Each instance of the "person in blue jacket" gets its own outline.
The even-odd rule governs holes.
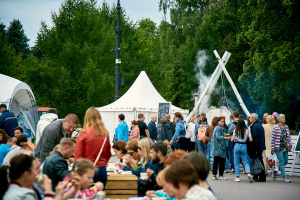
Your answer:
[[[17,119],[13,113],[8,110],[6,104],[1,104],[0,107],[0,112],[2,113],[0,117],[0,129],[4,129],[9,137],[14,137],[14,128],[18,126],[18,122]]]
[[[125,121],[124,122],[125,117],[124,114],[119,114],[118,119],[119,117],[119,122],[120,122],[118,126],[116,127],[115,131],[115,135],[118,139],[119,140],[123,140],[127,142],[128,142],[129,136],[129,131],[128,133],[129,128]]]
[[[188,148],[188,144],[186,136],[185,138],[186,133],[185,126],[185,122],[181,113],[176,111],[174,121],[176,122],[175,133],[171,141],[170,140],[170,144],[171,146],[174,142],[175,140],[176,144],[178,139],[179,144],[179,148],[183,150],[187,151]]]

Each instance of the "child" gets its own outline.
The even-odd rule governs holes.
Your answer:
[[[79,199],[83,199],[88,198],[92,199],[94,198],[96,193],[99,191],[103,190],[103,184],[100,182],[98,182],[93,185],[93,179],[95,172],[96,169],[91,161],[81,158],[83,159],[78,159],[73,165],[71,172],[71,177],[67,176],[68,177],[65,177],[63,181],[67,181],[70,182],[66,185],[65,192],[66,193],[72,193],[72,188],[78,188],[77,192],[76,193],[75,198]],[[78,185],[74,187],[71,186],[75,185],[75,181],[71,180],[77,176],[78,184]]]

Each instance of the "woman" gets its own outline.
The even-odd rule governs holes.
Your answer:
[[[188,142],[188,150],[189,152],[195,150],[196,141],[196,137],[194,133],[195,131],[195,125],[197,121],[197,118],[194,116],[193,116],[187,126],[186,135],[186,137],[188,141],[187,144]]]
[[[8,137],[8,136],[4,129],[0,129],[0,145],[5,144],[7,143]]]
[[[201,124],[199,126],[198,130],[195,130],[196,133],[195,134],[196,138],[198,136],[197,142],[196,143],[198,152],[203,154],[206,155],[207,155],[207,143],[205,135],[206,131],[208,126],[207,119],[206,117],[202,117],[201,120]],[[201,134],[202,131],[202,133],[205,138],[203,140],[199,140],[199,134]]]
[[[90,107],[86,112],[84,120],[84,125],[77,139],[76,145],[75,156],[75,161],[81,158],[86,158],[94,163],[100,152],[101,148],[102,148],[101,154],[98,160],[95,165],[98,169],[95,174],[94,178],[94,182],[98,182],[98,181],[102,182],[105,188],[107,180],[107,175],[106,166],[111,156],[111,146],[109,140],[109,133],[105,127],[100,115],[99,111],[93,107]]]
[[[157,141],[163,141],[168,140],[170,142],[173,136],[172,133],[170,125],[167,123],[167,119],[165,118],[163,118],[160,120],[161,126],[158,130]]]
[[[0,199],[7,199],[22,200],[20,199],[37,200],[41,198],[38,192],[34,187],[34,185],[37,175],[39,175],[41,171],[40,166],[40,160],[33,155],[20,154],[13,157],[10,161],[10,167],[6,166],[2,166],[0,173]],[[49,179],[47,175],[43,175],[44,183],[40,186],[44,191],[44,199],[47,200],[53,199],[52,183],[50,179]],[[64,188],[66,184],[60,182],[56,188],[56,195],[55,199],[63,199]],[[9,176],[10,181],[11,182],[7,181]]]
[[[204,199],[215,200],[216,198],[212,193],[211,191],[203,188],[198,185],[199,181],[198,173],[197,172],[193,165],[188,161],[184,159],[180,159],[169,167],[168,168],[165,174],[165,178],[166,182],[164,189],[170,197],[174,197],[171,195],[173,195],[178,199],[184,199],[195,200]]]
[[[184,122],[183,117],[180,112],[176,112],[174,116],[174,120],[176,124],[175,131],[175,133],[171,141],[170,140],[170,145],[171,145],[176,141],[178,140],[179,146],[179,148],[184,150],[186,151],[188,150],[187,141],[185,135],[186,135],[185,126],[185,120]]]
[[[210,160],[210,156],[211,142],[212,134],[214,129],[218,124],[218,117],[214,117],[212,120],[211,125],[210,125],[207,127],[205,135],[206,135],[207,147],[207,153],[206,155],[209,162]]]
[[[122,157],[127,154],[126,145],[127,144],[126,141],[122,140],[119,140],[115,142],[112,147],[115,153],[115,154],[120,160],[122,163]]]
[[[264,163],[265,170],[265,174],[268,175],[268,157],[271,152],[271,147],[272,131],[275,125],[275,119],[272,115],[268,115],[266,120],[267,122],[267,124],[263,124],[263,126],[265,133],[265,141],[266,149],[267,150],[263,151]]]
[[[229,179],[224,176],[223,175],[225,166],[226,156],[226,146],[225,139],[231,139],[230,137],[226,137],[225,134],[223,127],[225,123],[225,122],[224,118],[220,117],[218,119],[218,124],[215,128],[212,135],[211,144],[211,156],[215,157],[214,158],[213,169],[213,180],[219,180],[219,179],[224,180],[228,180]],[[218,166],[219,168],[219,177],[220,178],[216,177]]]
[[[290,151],[292,147],[291,137],[288,126],[284,123],[286,122],[284,114],[278,114],[276,118],[277,118],[278,124],[274,126],[273,131],[272,129],[271,149],[271,153],[273,154],[275,153],[278,159],[279,163],[279,167],[284,181],[288,183],[291,182],[289,178],[286,175],[284,166],[288,163],[288,151]],[[275,177],[275,172],[273,172],[272,175],[273,180],[275,180],[276,176]]]
[[[140,138],[140,132],[137,121],[136,120],[132,120],[131,123],[131,132],[129,138],[129,140],[131,140],[135,138],[139,140]]]
[[[240,159],[241,159],[244,166],[245,170],[248,175],[249,182],[253,184],[253,180],[250,173],[250,165],[247,152],[247,146],[246,144],[248,137],[250,142],[252,141],[252,137],[250,131],[246,127],[245,121],[243,119],[239,119],[239,121],[238,121],[231,140],[232,142],[235,141],[234,152],[234,157],[235,171],[236,177],[235,182],[240,182],[240,177],[239,179],[240,173]]]

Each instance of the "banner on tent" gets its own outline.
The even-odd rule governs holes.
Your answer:
[[[166,116],[166,114],[170,114],[171,104],[172,103],[168,102],[166,103],[159,103],[158,108],[158,124],[160,124],[160,120]]]

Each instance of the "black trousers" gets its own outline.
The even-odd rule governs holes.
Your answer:
[[[190,140],[185,137],[181,137],[180,139],[179,137],[179,148],[183,150],[188,151],[188,147],[189,141],[187,140]]]
[[[218,156],[214,156],[213,171],[213,175],[217,175],[217,170],[219,165],[219,176],[223,176],[225,167],[225,163],[226,159],[222,157]]]

